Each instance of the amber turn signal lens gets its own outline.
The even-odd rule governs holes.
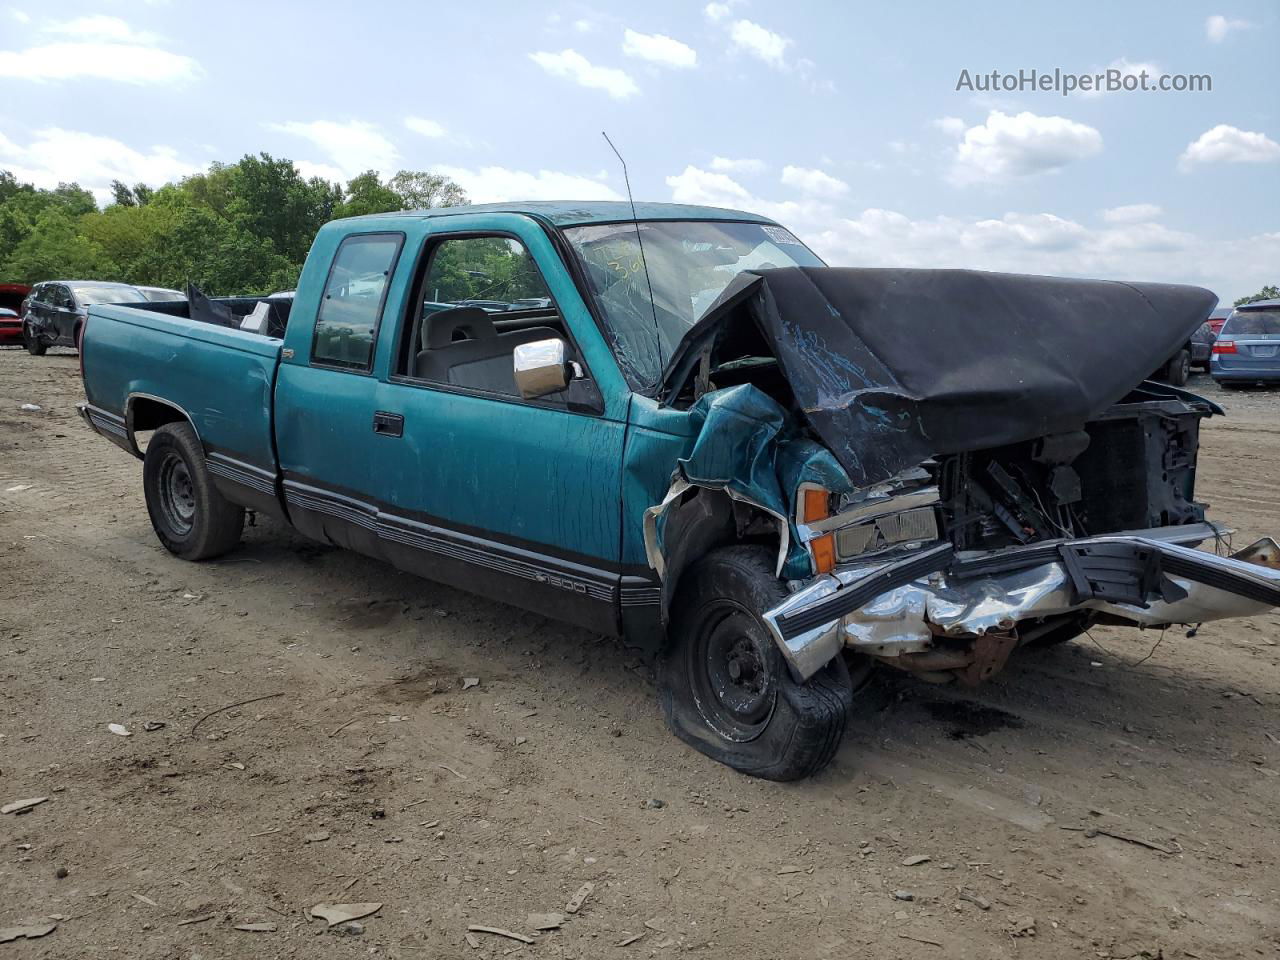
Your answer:
[[[820,574],[829,573],[836,564],[836,552],[833,534],[826,534],[809,542],[815,568],[815,573]]]
[[[808,524],[830,517],[830,496],[827,490],[819,488],[806,488],[803,492],[803,499],[801,513],[802,522]]]

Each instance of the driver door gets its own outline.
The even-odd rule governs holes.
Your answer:
[[[398,350],[389,358],[389,376],[379,384],[377,410],[384,425],[374,450],[374,472],[384,493],[378,522],[386,553],[399,567],[603,632],[617,630],[621,517],[620,511],[626,401],[616,369],[603,371],[615,379],[599,382],[580,345],[584,338],[599,335],[544,230],[523,216],[465,215],[443,218],[431,226]],[[564,392],[532,401],[519,396],[512,373],[515,344],[562,338],[582,375]]]

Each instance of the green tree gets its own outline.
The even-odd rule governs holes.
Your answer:
[[[411,171],[401,170],[387,181],[387,187],[400,196],[402,203],[401,209],[413,210],[462,205],[468,202],[465,191],[456,183],[443,175],[420,171]]]
[[[1252,295],[1239,298],[1234,302],[1234,306],[1272,299],[1280,299],[1280,289],[1275,285],[1264,285],[1260,291]]]
[[[108,278],[116,270],[100,246],[79,232],[77,221],[57,204],[43,211],[35,218],[30,231],[13,249],[0,268],[0,275],[18,282],[31,284],[52,278]]]
[[[381,182],[376,171],[370,170],[354,178],[348,183],[344,200],[333,211],[334,219],[363,215],[390,212],[406,209],[403,200],[399,194]]]

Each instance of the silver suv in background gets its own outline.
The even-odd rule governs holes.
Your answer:
[[[1241,305],[1234,310],[1226,321],[1213,345],[1209,372],[1215,381],[1226,388],[1252,383],[1280,382],[1280,300],[1273,299]]]

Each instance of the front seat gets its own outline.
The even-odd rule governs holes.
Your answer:
[[[447,309],[428,315],[423,322],[423,348],[415,357],[414,374],[417,378],[508,395],[518,395],[513,372],[513,353],[516,345],[559,336],[553,328],[540,326],[501,334],[497,331],[489,314],[479,307],[465,306]]]

